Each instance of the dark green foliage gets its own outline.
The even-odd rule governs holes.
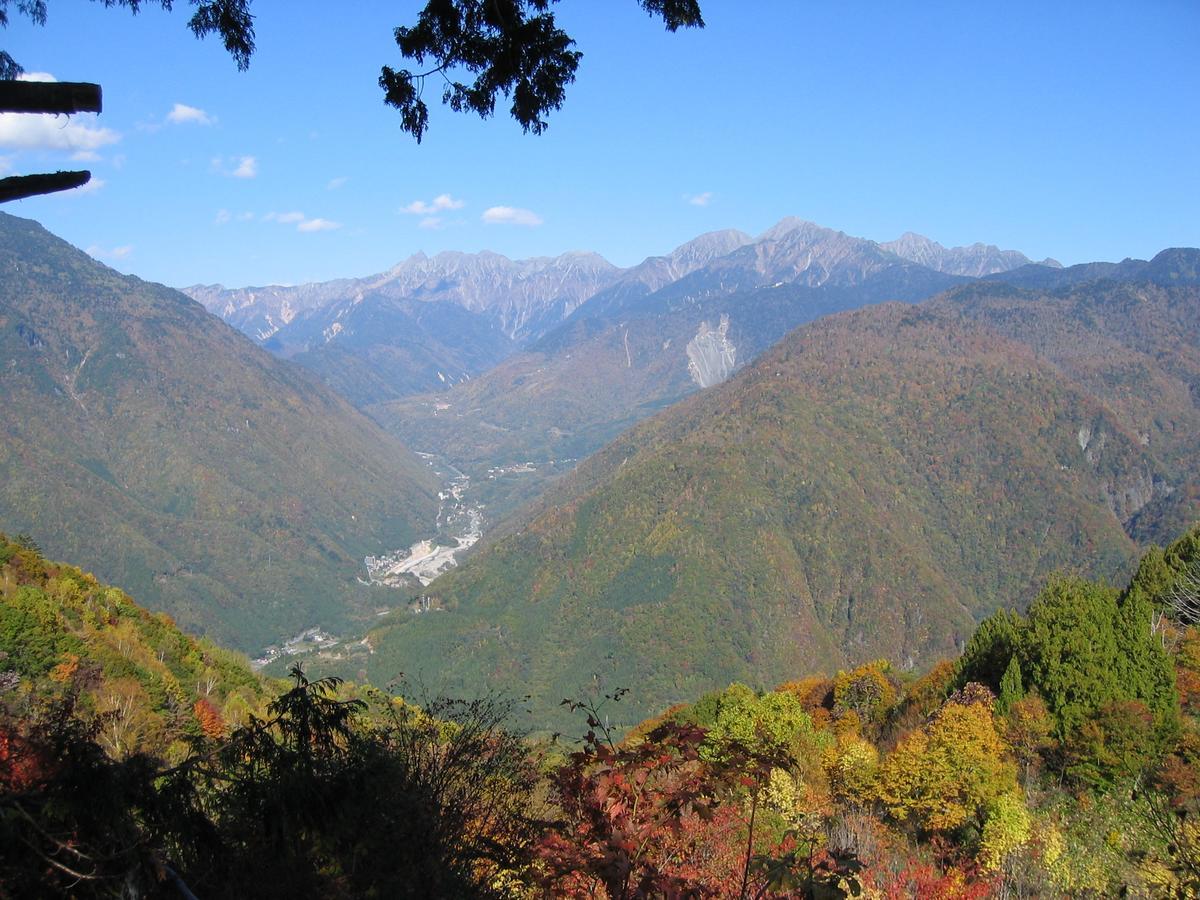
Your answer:
[[[1001,683],[1014,657],[1019,619],[1017,615],[1005,609],[1000,609],[981,622],[972,635],[958,661],[956,683],[960,687],[970,682],[975,682],[985,685],[997,693],[1001,691]]]
[[[1117,615],[1117,593],[1114,589],[1073,577],[1060,576],[1053,579],[1030,607],[1019,645],[1022,671],[1031,686],[1035,686],[1055,718],[1061,737],[1074,732],[1090,714],[1124,695],[1118,672],[1118,644],[1115,626]]]
[[[1075,577],[1054,577],[1027,612],[1027,618],[1015,631],[1014,667],[1001,683],[1002,712],[1009,710],[1023,688],[1034,689],[1045,702],[1061,740],[1075,741],[1073,771],[1086,773],[1087,779],[1106,778],[1114,771],[1121,771],[1130,746],[1137,745],[1145,760],[1157,758],[1177,734],[1179,713],[1173,664],[1160,639],[1151,632],[1151,610],[1132,587],[1123,592]],[[1145,733],[1134,740],[1116,725],[1121,711],[1138,710],[1137,718],[1149,717]]]
[[[420,142],[428,126],[428,108],[421,95],[426,77],[440,75],[444,82],[442,101],[457,112],[472,111],[485,118],[492,116],[498,96],[511,98],[510,112],[525,130],[539,135],[546,127],[545,115],[562,107],[566,86],[573,82],[582,54],[574,49],[575,41],[557,26],[551,7],[558,0],[430,0],[420,13],[416,25],[395,28],[395,40],[402,54],[428,70],[418,73],[384,66],[379,81],[387,103],[400,111],[402,127]],[[661,17],[671,32],[681,27],[704,27],[696,0],[638,0],[651,15]],[[469,84],[453,79],[460,69],[475,77]]]
[[[46,675],[54,665],[61,661],[63,654],[82,651],[82,643],[64,631],[53,604],[40,589],[32,587],[22,587],[0,604],[0,654],[0,667],[13,669],[23,675],[34,677]]]
[[[1103,790],[1122,782],[1128,782],[1147,771],[1162,755],[1163,742],[1156,730],[1154,716],[1144,703],[1136,700],[1122,700],[1105,704],[1086,719],[1066,743],[1064,750],[1067,774],[1078,781]]]
[[[1026,696],[1022,680],[1019,660],[1017,656],[1013,655],[1000,681],[996,705],[996,712],[1001,715],[1007,714],[1014,704]]]
[[[1152,715],[1159,739],[1156,743],[1159,747],[1178,730],[1179,714],[1173,662],[1165,650],[1162,638],[1152,627],[1156,613],[1150,597],[1131,586],[1122,593],[1114,626],[1117,642],[1116,674],[1122,689],[1122,697],[1142,702]]]
[[[1149,615],[1165,616],[1180,626],[1196,624],[1200,617],[1200,526],[1192,528],[1166,549],[1153,548],[1144,556],[1126,593],[1126,602],[1137,606],[1139,612]]]
[[[246,70],[255,48],[253,18],[250,12],[251,0],[190,0],[190,4],[196,8],[187,25],[198,39],[211,34],[218,35],[240,70]],[[38,25],[45,25],[47,12],[45,0],[16,0],[16,10]],[[173,7],[173,0],[99,0],[107,7],[120,6],[129,8],[136,15],[144,5],[157,4],[168,11]],[[6,53],[0,51],[0,79],[12,79],[24,70]],[[0,26],[7,26],[9,0],[0,0]]]

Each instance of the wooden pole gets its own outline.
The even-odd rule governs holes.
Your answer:
[[[28,197],[81,187],[90,181],[91,175],[90,171],[61,171],[56,173],[9,177],[0,179],[0,203],[21,199]]]
[[[45,82],[0,80],[0,113],[33,114],[72,114],[82,112],[102,112],[102,92],[99,84],[76,82]],[[0,179],[0,203],[81,187],[90,181],[91,173],[87,171],[60,171],[55,173],[11,177]]]
[[[0,81],[0,112],[70,114],[81,112],[102,112],[102,94],[100,85],[91,83],[59,82]]]

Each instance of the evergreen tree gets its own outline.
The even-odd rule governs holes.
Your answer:
[[[1006,715],[1013,705],[1025,696],[1025,691],[1023,686],[1019,658],[1015,654],[1011,659],[1000,681],[1000,688],[996,706],[997,714]]]
[[[1132,582],[1121,599],[1116,619],[1115,633],[1117,644],[1117,672],[1124,699],[1142,701],[1153,716],[1156,732],[1163,741],[1176,734],[1178,727],[1178,702],[1174,666],[1161,641],[1152,631],[1155,609],[1150,596]]]
[[[1018,645],[1022,670],[1031,686],[1037,688],[1055,720],[1059,736],[1065,736],[1075,731],[1088,716],[1107,703],[1125,697],[1121,685],[1117,634],[1117,595],[1114,589],[1076,577],[1059,576],[1051,580],[1031,606]]]
[[[994,692],[999,692],[1002,677],[1007,670],[1016,650],[1018,630],[1022,624],[1018,614],[1000,609],[980,623],[968,642],[959,661],[955,684],[959,688],[972,681],[985,685]]]

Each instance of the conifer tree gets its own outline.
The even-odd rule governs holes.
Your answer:
[[[1000,689],[996,706],[997,714],[1006,715],[1013,705],[1025,696],[1025,691],[1023,686],[1019,658],[1015,654],[1011,659],[1000,681]]]
[[[1072,733],[1094,712],[1107,703],[1122,698],[1116,629],[1117,595],[1114,589],[1075,577],[1057,577],[1051,580],[1031,606],[1018,643],[1022,671],[1044,699],[1055,721],[1060,738]]]

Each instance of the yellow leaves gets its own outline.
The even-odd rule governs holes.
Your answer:
[[[660,520],[646,538],[647,549],[655,555],[666,553],[682,535],[683,531],[680,526],[678,515],[675,510],[669,510]]]
[[[857,802],[864,802],[872,798],[880,756],[874,745],[856,734],[842,734],[837,740],[837,744],[824,753],[823,763],[830,787],[836,797]]]
[[[864,723],[873,721],[894,705],[897,698],[896,690],[887,676],[891,665],[885,660],[878,660],[863,665],[849,672],[839,671],[834,680],[833,691],[836,713],[854,712]]]
[[[1015,764],[1011,761],[1009,749],[997,731],[991,710],[984,704],[974,703],[967,705],[952,702],[946,704],[929,724],[903,738],[880,767],[876,796],[898,821],[913,820],[919,827],[932,831],[949,831],[971,820],[982,821],[987,804],[1006,794],[1019,795]]]
[[[770,770],[763,792],[763,802],[766,807],[776,812],[785,819],[790,827],[795,827],[804,818],[805,806],[805,792],[800,781],[784,769],[776,767]]]
[[[1040,848],[1041,863],[1056,888],[1067,895],[1094,894],[1103,895],[1110,882],[1103,860],[1097,854],[1084,852],[1082,848],[1071,845],[1059,827],[1053,820],[1046,819],[1037,822],[1032,829],[1031,843]]]
[[[1031,818],[1023,798],[1019,794],[1010,793],[999,796],[988,805],[977,860],[985,871],[996,871],[1008,855],[1028,842],[1031,832]]]

